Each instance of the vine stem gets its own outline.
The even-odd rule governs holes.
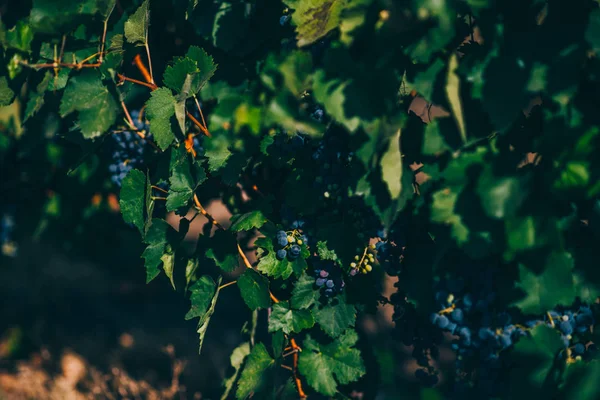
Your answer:
[[[238,280],[234,280],[234,281],[229,282],[218,287],[218,290],[220,290],[224,288],[232,285],[238,282],[236,281]]]

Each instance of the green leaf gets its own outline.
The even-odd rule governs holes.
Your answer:
[[[213,282],[212,278],[208,277],[208,280],[204,281],[198,289],[197,297],[191,298],[192,304],[192,308],[186,316],[186,319],[191,319],[188,317],[192,309],[194,314],[198,314],[200,318],[198,325],[197,333],[199,334],[199,353],[201,353],[204,339],[210,320],[214,312],[220,290],[219,289],[222,279],[220,275],[216,283]],[[200,314],[199,311],[203,310],[206,303],[206,298],[210,293],[209,291],[211,286],[216,288],[214,291],[214,295],[210,295],[209,300],[209,305],[204,313]],[[194,310],[194,301],[198,301],[198,308]],[[193,294],[193,287],[192,292]]]
[[[449,189],[444,189],[433,194],[433,202],[431,208],[431,221],[451,226],[452,235],[460,245],[468,240],[469,234],[469,230],[462,220],[461,216],[455,213],[454,209],[459,195]]]
[[[229,148],[230,142],[224,136],[220,136],[209,140],[211,141],[206,142],[205,155],[208,159],[209,172],[215,172],[223,167],[226,163],[229,158],[232,154]]]
[[[403,171],[402,164],[402,155],[400,149],[400,138],[401,132],[399,128],[395,136],[392,136],[389,141],[389,146],[386,152],[381,158],[382,178],[386,184],[392,198],[393,199],[399,198],[402,188],[402,175]]]
[[[446,93],[452,114],[457,124],[461,137],[463,143],[466,143],[467,139],[463,112],[460,95],[460,80],[456,72],[458,65],[458,56],[454,52],[449,59],[447,82],[446,87]]]
[[[555,378],[552,373],[555,367],[555,362],[565,362],[555,359],[558,352],[564,349],[564,344],[558,331],[543,324],[541,324],[530,331],[530,335],[522,338],[517,342],[511,354],[511,365],[513,365],[510,372],[509,398],[527,399],[533,396],[542,394],[542,387],[551,383]]]
[[[188,320],[204,316],[207,312],[209,308],[216,291],[217,287],[213,279],[209,275],[204,275],[193,284],[190,288],[190,295],[191,307],[185,316],[185,319]]]
[[[125,35],[127,42],[137,45],[147,45],[148,41],[148,32],[150,12],[149,11],[149,0],[145,0],[131,17],[125,22],[124,29]]]
[[[190,78],[195,74],[199,72],[199,70],[195,61],[188,58],[183,58],[179,57],[175,59],[174,63],[166,67],[163,77],[163,81],[166,86],[178,93],[182,92],[184,88],[186,80]],[[185,94],[185,97],[191,96],[190,90],[191,82],[191,78],[188,88]]]
[[[311,311],[307,310],[296,310],[290,309],[288,301],[281,301],[273,305],[272,312],[269,319],[269,332],[275,332],[281,330],[286,334],[289,334],[293,332],[298,333],[304,329],[312,328],[315,322]]]
[[[210,239],[210,245],[208,249],[205,253],[206,257],[212,259],[220,269],[221,268],[225,272],[232,272],[239,267],[239,264],[237,248],[237,241],[233,234],[229,231],[217,230]]]
[[[307,1],[296,2],[286,1],[287,4],[295,8],[292,18],[293,22],[296,27],[297,37],[297,45],[300,47],[308,45],[320,39],[332,30],[338,27],[340,23],[340,15],[347,0],[311,0]]]
[[[317,305],[312,308],[316,323],[320,325],[321,329],[326,333],[333,338],[335,338],[342,334],[348,327],[354,326],[356,319],[356,310],[354,306],[345,303],[342,298],[339,298],[337,304],[328,304],[324,306]]]
[[[52,73],[48,71],[44,76],[44,78],[38,85],[35,92],[30,92],[30,97],[27,103],[23,122],[26,122],[30,118],[36,114],[42,107],[44,103],[44,96],[50,82],[53,77]]]
[[[59,111],[61,116],[64,117],[74,111],[78,111],[79,119],[79,126],[85,138],[93,138],[98,136],[107,131],[115,123],[117,112],[117,104],[110,92],[102,83],[99,72],[88,70],[70,78],[62,98]]]
[[[158,276],[160,272],[159,267],[162,262],[162,258],[166,251],[170,238],[177,232],[165,221],[160,219],[154,218],[143,241],[148,245],[141,256],[145,259],[146,274],[147,273],[146,283],[148,283]]]
[[[245,214],[239,215],[234,216],[231,218],[232,224],[229,229],[234,232],[245,231],[249,231],[253,229],[259,229],[268,221],[261,211],[257,210]]]
[[[123,219],[126,223],[135,225],[144,237],[145,232],[145,223],[146,225],[145,209],[146,187],[147,183],[145,174],[138,170],[132,169],[123,180],[120,195],[119,203]]]
[[[247,358],[247,361],[241,375],[236,393],[236,397],[238,400],[245,399],[253,393],[258,392],[265,384],[266,373],[274,364],[274,360],[269,354],[263,343],[258,343]]]
[[[299,309],[307,309],[317,302],[320,296],[320,291],[315,288],[315,280],[313,276],[303,273],[299,279],[295,282],[290,301],[292,308]]]
[[[237,282],[241,295],[245,302],[252,311],[258,308],[267,308],[271,305],[269,293],[269,280],[252,269],[246,269],[244,273],[238,278]]]
[[[169,88],[159,88],[151,93],[151,97],[146,103],[146,115],[152,128],[152,133],[158,146],[164,151],[172,142],[175,138],[174,134],[171,128],[171,124],[170,120],[175,114],[175,106],[177,102]]]
[[[300,354],[298,368],[300,373],[305,377],[308,384],[317,391],[322,394],[329,396],[335,395],[337,391],[337,384],[347,384],[357,380],[367,372],[358,349],[352,348],[356,343],[358,339],[356,332],[349,330],[343,335],[331,343],[326,345],[322,345],[309,337],[304,342],[304,346],[303,350]]]
[[[169,279],[171,283],[174,290],[176,290],[175,284],[174,281],[174,275],[175,259],[174,254],[170,253],[164,253],[160,259],[163,263],[163,269],[165,273],[165,274]]]
[[[267,238],[261,237],[256,240],[255,244],[262,249],[267,251],[267,255],[263,253],[260,257],[259,262],[256,268],[259,271],[271,277],[285,279],[289,278],[294,271],[300,271],[299,274],[306,266],[306,261],[301,257],[291,262],[286,258],[282,260],[277,259],[273,244],[271,240]]]
[[[528,314],[541,314],[553,308],[559,304],[567,306],[571,304],[575,299],[575,292],[573,276],[573,259],[570,253],[555,251],[547,257],[545,269],[541,274],[537,275],[523,265],[519,265],[519,279],[516,284],[525,294],[524,298],[514,303],[514,305],[520,307],[522,312]]]
[[[561,390],[563,394],[563,398],[571,400],[593,400],[597,399],[600,392],[600,380],[597,379],[600,373],[600,361],[595,360],[590,362],[580,362],[570,363],[566,365],[563,382],[561,384]]]
[[[186,58],[190,59],[196,62],[197,67],[199,71],[194,77],[192,83],[192,88],[191,93],[194,94],[198,93],[213,76],[216,71],[217,67],[212,57],[201,48],[196,46],[190,46],[186,54]]]
[[[10,48],[29,53],[31,52],[31,43],[34,38],[34,32],[31,25],[23,20],[19,20],[14,27],[7,31],[6,31],[4,39],[0,36],[1,41],[5,48]],[[0,24],[0,30],[4,29]]]
[[[194,192],[199,185],[206,180],[206,175],[204,169],[200,166],[193,167],[193,160],[182,145],[178,148],[173,148],[171,155],[171,163],[170,167],[171,175],[169,179],[170,183],[166,206],[168,211],[172,211],[187,205],[192,197]]]
[[[497,177],[492,174],[491,169],[486,169],[484,173],[480,176],[477,191],[481,199],[481,203],[487,215],[493,218],[502,219],[516,215],[519,207],[527,196],[528,192],[526,185],[523,185],[517,178],[511,177]]]
[[[5,76],[1,76],[3,77],[0,77],[0,107],[6,106],[10,104],[12,101],[14,97],[14,91],[8,86],[8,82]]]
[[[338,257],[335,251],[333,250],[329,250],[327,246],[327,241],[321,241],[317,242],[317,252],[321,260],[326,260],[337,261]]]
[[[234,349],[230,357],[231,366],[234,368],[234,373],[230,377],[225,380],[223,384],[225,388],[223,395],[221,396],[221,400],[227,400],[235,382],[241,370],[244,361],[250,353],[250,342],[245,342],[240,345]]]

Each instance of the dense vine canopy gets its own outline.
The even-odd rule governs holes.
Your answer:
[[[0,157],[1,207],[34,210],[20,222],[21,238],[55,233],[65,240],[83,231],[101,210],[119,208],[126,223],[140,235],[147,283],[165,274],[173,288],[191,299],[187,319],[197,319],[200,350],[222,290],[239,290],[248,312],[248,339],[232,353],[233,375],[225,381],[223,398],[349,398],[358,390],[366,397],[435,396],[446,398],[543,398],[596,399],[600,392],[595,323],[598,314],[600,221],[600,68],[600,7],[593,0],[282,0],[185,1],[35,0],[4,7],[0,29]],[[420,387],[403,387],[385,374],[393,365],[384,348],[363,336],[358,321],[380,307],[394,307],[393,339],[410,348],[418,366],[413,372]],[[231,221],[218,221],[203,206],[218,198],[232,214]],[[196,217],[210,221],[192,248],[184,236]],[[456,357],[451,369],[439,368],[440,348],[450,348]],[[4,258],[16,251],[5,220],[2,237]],[[383,283],[397,277],[393,296],[383,296]]]

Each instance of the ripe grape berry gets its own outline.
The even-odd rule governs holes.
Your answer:
[[[286,232],[281,230],[276,233],[276,244],[279,248],[276,252],[276,257],[280,260],[287,258],[291,261],[297,259],[301,254],[302,250],[302,246],[306,246],[306,236],[295,229],[292,232]]]
[[[316,268],[314,272],[315,276],[315,283],[318,288],[324,288],[323,293],[328,297],[334,296],[336,294],[342,292],[345,286],[345,282],[344,282],[341,268],[331,261],[321,260],[315,261]]]

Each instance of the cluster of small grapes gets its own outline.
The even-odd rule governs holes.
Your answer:
[[[470,285],[472,289],[467,289],[463,279],[448,279],[438,284],[435,297],[440,310],[430,315],[430,323],[435,327],[456,337],[451,346],[457,354],[456,362],[457,376],[464,376],[474,364],[477,370],[477,380],[469,384],[465,382],[457,382],[457,387],[470,388],[477,391],[481,396],[496,395],[502,391],[504,386],[501,377],[505,370],[501,356],[502,352],[510,347],[537,325],[546,324],[558,330],[562,336],[565,344],[565,354],[571,362],[590,357],[595,353],[595,344],[581,340],[582,336],[591,331],[595,321],[592,309],[588,305],[580,304],[573,309],[566,308],[550,311],[541,319],[531,320],[522,325],[513,323],[512,318],[507,312],[494,310],[495,295],[492,287],[493,277],[490,269],[474,274],[478,277]]]
[[[18,248],[16,244],[12,239],[13,232],[15,224],[14,220],[14,216],[10,213],[4,213],[0,221],[0,243],[3,255],[10,257],[16,257]]]
[[[330,297],[342,292],[345,286],[345,284],[341,268],[332,261],[326,260],[319,260],[314,262],[315,266],[314,274],[315,276],[315,283],[318,288],[324,288],[324,292],[325,296]]]
[[[582,303],[571,308],[562,308],[547,312],[542,320],[533,320],[525,322],[525,326],[532,328],[539,324],[544,323],[553,328],[557,329],[560,333],[566,349],[566,355],[571,361],[589,358],[595,355],[597,348],[594,343],[584,341],[583,337],[587,333],[591,332],[595,323],[594,313],[590,306]]]
[[[372,271],[372,266],[375,261],[375,250],[376,246],[372,244],[364,248],[362,255],[355,255],[354,259],[355,261],[350,264],[350,270],[349,275],[354,276],[360,273],[365,274]]]
[[[135,130],[126,130],[122,132],[117,132],[112,135],[114,145],[114,149],[112,153],[113,162],[109,166],[109,170],[111,174],[111,179],[117,186],[121,186],[123,180],[129,171],[134,168],[138,167],[142,164],[147,140],[145,139],[150,139],[149,128],[148,122],[144,120],[138,110],[131,111],[131,117],[134,123]]]
[[[276,256],[279,260],[283,260],[287,257],[290,260],[295,260],[300,256],[302,248],[301,246],[305,244],[307,240],[306,236],[295,229],[293,231],[287,232],[281,230],[277,232],[276,237],[276,243],[280,247],[276,252]]]

